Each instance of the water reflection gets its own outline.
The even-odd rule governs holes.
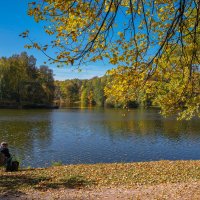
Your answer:
[[[191,121],[176,121],[174,117],[165,119],[159,115],[158,110],[144,110],[140,109],[127,111],[125,110],[103,109],[77,109],[43,110],[0,110],[0,138],[9,142],[12,148],[12,151],[21,156],[23,165],[26,166],[30,165],[38,167],[51,165],[51,161],[61,161],[64,163],[86,163],[109,162],[122,162],[141,161],[167,159],[200,159],[200,153],[199,149],[200,141],[200,126],[199,119],[194,119]]]
[[[0,110],[0,135],[1,141],[8,141],[11,149],[12,154],[16,155],[22,163],[22,166],[25,162],[27,166],[31,165],[33,160],[37,160],[38,163],[41,158],[37,155],[37,151],[40,149],[46,148],[46,146],[50,145],[52,139],[51,122],[50,118],[51,112],[39,112],[24,110]]]
[[[178,121],[174,118],[164,118],[160,115],[158,111],[152,110],[145,111],[143,110],[136,110],[128,112],[126,111],[113,111],[113,112],[109,110],[108,112],[110,116],[104,120],[104,125],[109,129],[108,133],[111,134],[115,137],[118,135],[120,137],[129,137],[132,135],[138,135],[141,137],[148,135],[149,136],[155,136],[157,135],[165,137],[171,140],[176,140],[183,137],[192,138],[199,137],[199,127],[200,129],[199,119],[194,119],[191,121]],[[115,115],[116,117],[112,117]]]

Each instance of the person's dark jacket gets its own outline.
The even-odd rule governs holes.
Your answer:
[[[9,149],[7,148],[2,148],[0,149],[1,153],[3,153],[4,154],[6,158],[10,158],[11,156],[9,152]]]

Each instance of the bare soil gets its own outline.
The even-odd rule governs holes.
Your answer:
[[[64,188],[56,189],[50,189],[45,191],[31,190],[26,192],[22,192],[12,193],[12,192],[0,194],[0,199],[3,200],[62,200],[117,200],[115,199],[124,200],[129,199],[133,200],[137,199],[138,200],[147,200],[145,199],[152,200],[158,199],[183,200],[200,200],[200,181],[195,182],[179,183],[168,183],[150,186],[140,186],[132,188],[105,188],[105,187],[97,189],[68,189]]]

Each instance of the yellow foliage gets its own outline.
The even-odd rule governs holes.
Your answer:
[[[60,52],[54,60],[54,62],[63,62],[69,65],[76,64],[80,64],[87,61],[95,62],[101,60],[105,57],[111,64],[119,66],[117,68],[108,72],[112,79],[111,84],[105,88],[106,94],[119,101],[140,100],[142,101],[148,98],[161,107],[163,115],[178,114],[179,119],[187,118],[188,119],[199,114],[200,77],[198,69],[196,71],[194,67],[199,68],[200,61],[199,20],[198,7],[194,6],[194,0],[188,0],[187,4],[181,5],[183,1],[178,4],[174,1],[165,0],[149,1],[132,1],[126,0],[118,1],[108,0],[104,1],[96,0],[92,1],[54,0],[44,0],[41,4],[41,0],[29,5],[28,15],[33,16],[36,22],[43,21],[49,22],[50,26],[44,27],[45,31],[49,36],[54,35],[50,46],[58,48]],[[46,51],[48,46],[40,46],[36,41],[25,47],[29,48],[35,48]],[[29,36],[27,31],[20,35],[25,38]],[[118,26],[115,25],[119,22]]]

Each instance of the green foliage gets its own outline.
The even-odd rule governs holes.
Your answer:
[[[88,100],[87,95],[88,94],[87,89],[83,88],[85,89],[82,89],[81,94],[81,105],[84,106],[88,104]]]
[[[92,105],[100,106],[104,106],[106,99],[104,92],[104,88],[107,82],[107,80],[106,76],[102,76],[104,77],[95,77],[91,79],[87,79],[83,80],[76,79],[61,81],[56,81],[56,96],[60,96],[60,101],[63,101],[67,103],[72,103],[79,102],[81,106],[94,106]]]
[[[69,103],[80,102],[81,107],[90,106],[110,107],[121,108],[127,107],[130,108],[135,108],[145,102],[145,106],[151,105],[152,104],[147,102],[151,101],[146,99],[142,102],[141,103],[142,99],[141,97],[138,101],[133,100],[129,100],[126,102],[121,101],[117,101],[113,94],[109,94],[105,95],[105,88],[109,86],[112,79],[112,77],[110,76],[105,76],[101,77],[95,77],[91,79],[81,80],[76,79],[61,81],[56,81],[56,89],[59,94],[56,95],[61,97],[61,101],[63,101]],[[74,89],[72,91],[72,88],[76,88]]]
[[[54,166],[59,166],[63,165],[62,162],[63,161],[53,161],[51,165]]]
[[[19,106],[25,106],[29,105],[40,104],[47,105],[53,103],[54,93],[54,85],[53,72],[46,66],[40,66],[40,68],[36,68],[36,60],[33,56],[29,56],[25,53],[21,53],[20,55],[14,55],[8,58],[4,57],[0,58],[0,106],[3,106],[7,104]]]

